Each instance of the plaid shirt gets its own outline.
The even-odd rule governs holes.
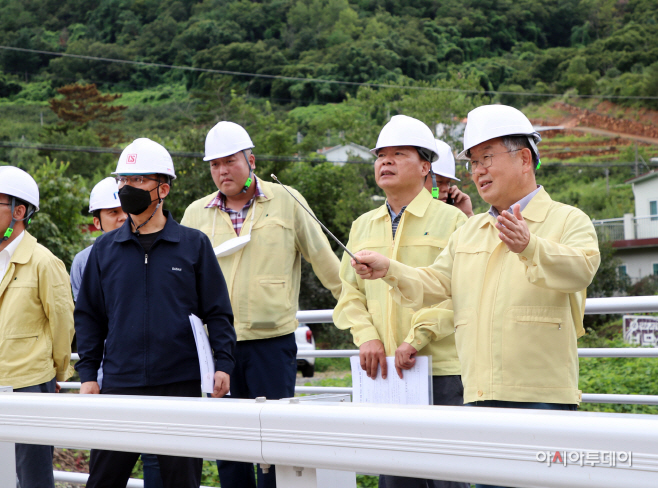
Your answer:
[[[388,203],[389,202],[385,202],[392,220],[392,231],[393,239],[395,239],[396,232],[400,222],[402,216],[407,207],[407,206],[402,207],[399,213],[396,215],[393,211]]]
[[[260,197],[267,198],[261,189],[258,178],[254,177],[256,188],[254,196],[244,205],[242,209],[237,211],[227,207],[226,204],[226,197],[220,191],[205,208],[219,207],[219,210],[227,213],[231,219],[235,232],[239,236],[242,227],[247,215],[249,209],[256,197]]]

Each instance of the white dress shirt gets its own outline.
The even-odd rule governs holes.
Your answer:
[[[6,272],[12,257],[16,249],[25,235],[23,230],[7,247],[0,252],[0,282],[4,276]]]

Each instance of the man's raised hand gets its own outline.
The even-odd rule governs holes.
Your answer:
[[[505,210],[498,216],[496,226],[499,231],[499,237],[508,247],[514,253],[521,253],[527,246],[530,240],[530,232],[526,223],[521,214],[519,203],[513,206],[513,214]]]

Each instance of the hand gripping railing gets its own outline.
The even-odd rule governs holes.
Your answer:
[[[298,473],[297,483],[281,485],[288,487],[320,486],[312,483],[320,468],[342,472],[368,472],[429,479],[440,479],[521,487],[617,488],[621,487],[654,488],[658,479],[658,417],[647,415],[605,414],[600,413],[435,406],[431,407],[352,404],[293,404],[281,401],[228,400],[151,397],[1,393],[0,398],[0,442],[14,442],[59,445],[262,463],[277,466],[277,475],[287,467]],[[610,462],[609,453],[616,453],[616,463]]]

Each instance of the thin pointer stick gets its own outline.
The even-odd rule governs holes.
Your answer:
[[[317,219],[314,214],[295,197],[278,179],[275,174],[271,174],[271,177],[278,183],[299,203],[313,218],[324,230],[340,247],[344,249],[352,259],[354,259],[357,264],[361,264],[355,256],[328,230],[324,224]]]

